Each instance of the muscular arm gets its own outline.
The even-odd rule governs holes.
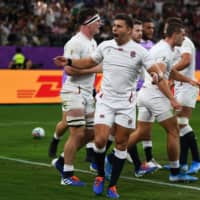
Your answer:
[[[67,74],[72,76],[77,75],[81,75],[95,73],[101,73],[102,71],[102,65],[97,65],[91,68],[87,69],[78,69],[74,67],[72,68],[71,66],[67,66],[67,64],[64,68],[64,69]]]
[[[174,68],[172,68],[170,75],[170,79],[177,80],[177,81],[186,82],[194,86],[198,86],[199,88],[200,84],[200,83],[196,82],[198,81],[193,80],[188,77],[185,76],[179,72]]]
[[[149,73],[157,73],[159,77],[158,80],[157,84],[162,93],[170,100],[172,106],[176,109],[180,109],[181,107],[181,105],[177,102],[168,86],[168,84],[167,80],[165,80],[162,76],[163,72],[165,69],[165,65],[161,63],[157,63],[157,64],[151,66],[148,70]]]
[[[200,84],[196,81],[193,80],[186,76],[185,76],[179,72],[179,71],[183,70],[189,66],[191,62],[192,56],[190,53],[186,52],[181,54],[181,60],[173,66],[173,67],[170,74],[170,78],[178,81],[185,82],[186,82],[194,86],[198,86],[198,88]]]
[[[98,64],[99,63],[97,63],[90,57],[86,58],[76,59],[71,59],[71,66],[75,67],[79,69],[91,68],[92,67]],[[68,59],[67,59],[63,56],[58,56],[54,58],[54,63],[58,66],[65,66],[70,64],[69,62],[68,64]]]
[[[174,68],[179,71],[184,69],[188,67],[191,62],[191,54],[189,53],[183,53],[181,56],[181,60],[177,63],[174,65]]]

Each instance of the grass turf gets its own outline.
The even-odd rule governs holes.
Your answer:
[[[1,132],[0,146],[0,200],[9,200],[13,199],[18,200],[53,200],[57,199],[62,200],[70,199],[75,200],[108,199],[104,195],[97,197],[93,194],[92,189],[94,174],[89,173],[88,168],[88,163],[84,162],[85,153],[83,148],[77,155],[75,168],[84,170],[85,173],[78,171],[75,173],[88,184],[83,188],[60,186],[60,177],[56,170],[50,166],[51,159],[47,156],[48,146],[53,134],[56,123],[61,119],[61,107],[57,104],[43,104],[41,105],[0,105],[0,134]],[[123,170],[122,176],[119,181],[118,186],[118,191],[121,196],[120,200],[145,200],[149,199],[154,200],[166,199],[175,200],[179,199],[183,200],[194,199],[199,199],[200,189],[199,182],[187,184],[170,184],[168,180],[168,171],[160,170],[141,179],[136,179],[133,175],[133,166],[127,162]],[[162,164],[167,164],[166,145],[166,136],[162,129],[155,123],[153,130],[153,147],[154,157]],[[193,113],[191,123],[198,137],[200,133],[199,114],[200,103],[198,103],[196,108]],[[43,127],[46,132],[46,136],[42,139],[37,140],[32,138],[31,133],[32,129],[38,126]],[[63,144],[68,135],[66,134],[60,144],[58,152],[62,152]],[[139,144],[139,151],[142,159],[144,159],[144,152]],[[33,161],[27,163],[19,162],[18,158],[27,161]],[[47,165],[42,166],[33,162],[44,163]],[[14,157],[17,161],[7,160]],[[200,178],[200,174],[196,175]]]

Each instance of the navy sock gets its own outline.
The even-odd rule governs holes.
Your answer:
[[[200,162],[199,156],[199,152],[197,143],[197,139],[193,131],[191,131],[191,132],[187,134],[189,145],[189,147],[191,151],[193,161]]]
[[[152,151],[152,147],[146,147],[144,148],[146,159],[147,162],[151,161],[153,158]]]
[[[124,165],[124,163],[126,159],[121,159],[115,156],[113,152],[111,157],[110,155],[109,158],[110,156],[109,162],[111,159],[112,163],[111,161],[112,167],[112,171],[111,178],[110,182],[109,187],[115,186],[118,180]]]
[[[95,162],[97,166],[98,172],[98,176],[104,177],[105,176],[104,167],[105,153],[104,151],[104,153],[100,153],[94,152],[95,157],[93,158],[95,158]]]
[[[129,153],[132,159],[135,166],[135,171],[138,171],[141,165],[141,163],[137,149],[137,147],[138,146],[134,145],[132,147],[128,149],[128,153]]]
[[[189,149],[188,134],[185,135],[180,137],[180,163],[181,165],[186,164],[187,164],[188,155]]]

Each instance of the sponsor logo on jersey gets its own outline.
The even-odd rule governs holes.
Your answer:
[[[131,51],[130,54],[130,55],[132,58],[136,56],[136,52],[135,51]]]
[[[105,115],[104,114],[100,114],[100,118],[105,118]]]

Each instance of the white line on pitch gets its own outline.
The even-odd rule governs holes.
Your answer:
[[[0,122],[0,127],[4,127],[17,126],[21,126],[28,125],[26,126],[32,125],[36,125],[40,126],[41,124],[44,125],[54,125],[57,123],[54,121],[45,122],[39,121],[9,121],[5,122]]]
[[[158,181],[156,181],[148,179],[136,178],[132,177],[120,176],[121,179],[135,181],[148,183],[153,184],[162,185],[172,187],[174,187],[188,189],[200,191],[200,188],[198,187],[185,185],[179,184],[169,183]],[[23,163],[30,165],[33,165],[47,167],[52,167],[52,165],[50,164],[39,162],[37,162],[26,160],[16,158],[12,158],[4,156],[0,156],[0,159],[3,160],[7,160],[16,162]],[[79,169],[75,169],[75,171],[88,174],[95,174],[95,173],[85,170]]]

